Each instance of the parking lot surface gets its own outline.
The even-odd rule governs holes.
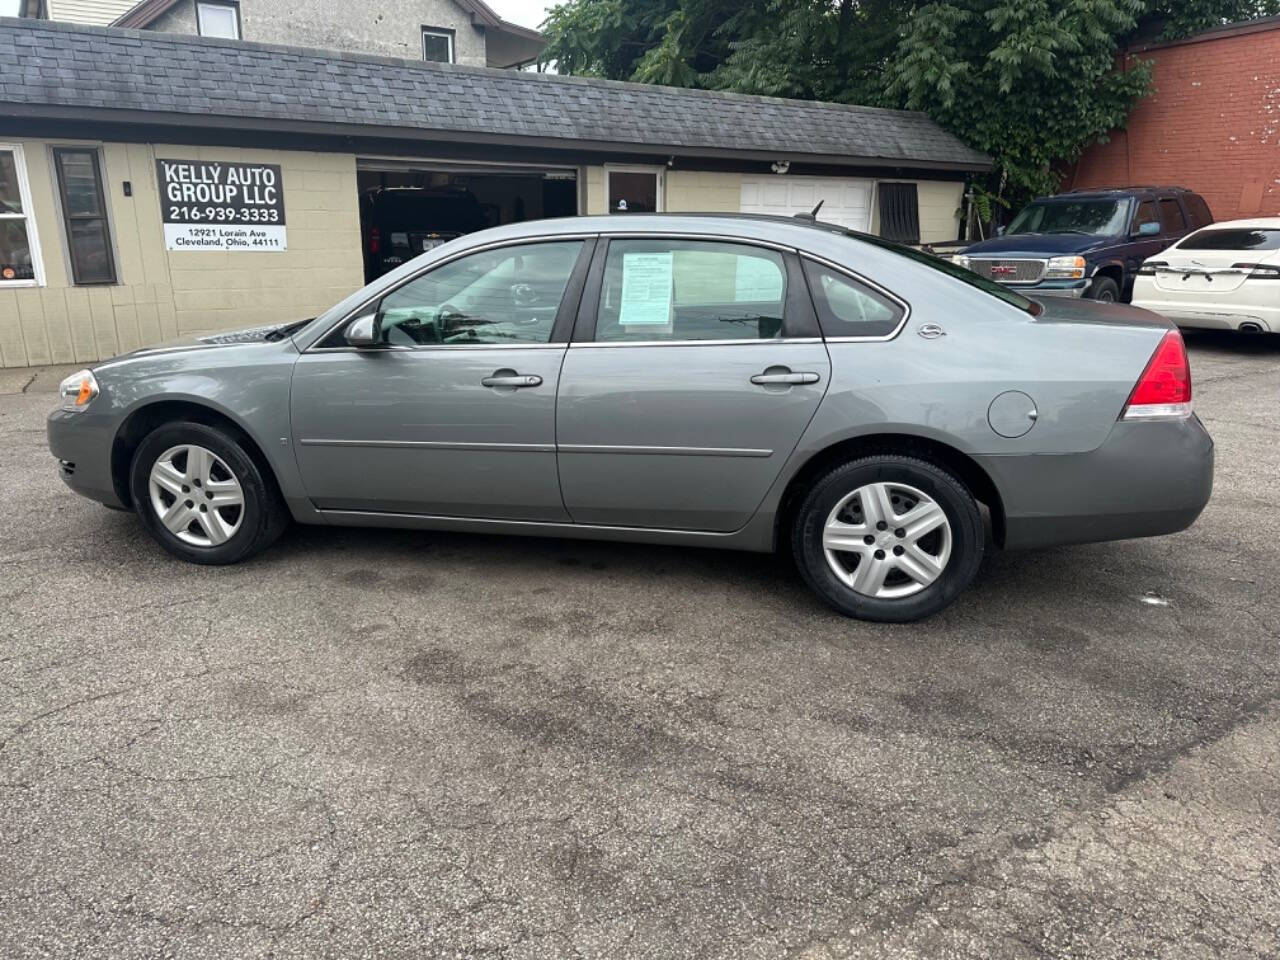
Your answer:
[[[132,515],[108,511],[65,490],[43,443],[55,373],[3,371],[0,411],[0,957],[114,957],[870,957],[1276,957],[1280,945],[1280,338],[1190,337],[1197,409],[1218,443],[1216,493],[1197,525],[1177,537],[988,556],[974,586],[944,614],[909,627],[853,623],[819,605],[783,558],[682,549],[461,535],[295,528],[267,555],[234,569],[184,566],[152,545]]]

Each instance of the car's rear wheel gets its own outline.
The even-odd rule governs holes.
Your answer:
[[[268,547],[280,534],[288,523],[288,513],[273,483],[232,432],[201,423],[179,422],[159,426],[142,441],[134,455],[131,471],[131,489],[134,506],[148,532],[169,552],[189,562],[214,565],[236,563]]]
[[[948,605],[973,580],[983,555],[984,537],[981,516],[973,496],[959,479],[934,463],[903,455],[885,454],[860,458],[835,468],[815,481],[802,501],[792,529],[793,552],[804,580],[829,604],[846,615],[872,621],[905,622],[927,617]]]
[[[1120,302],[1120,287],[1113,278],[1105,276],[1095,276],[1090,285],[1087,292],[1088,298],[1104,302]]]

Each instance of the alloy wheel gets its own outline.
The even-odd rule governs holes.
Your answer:
[[[823,546],[827,564],[838,579],[852,590],[863,595],[887,599],[907,598],[934,583],[947,567],[952,547],[952,528],[941,505],[917,488],[895,482],[879,482],[861,486],[840,500],[828,516],[823,529]]]
[[[202,547],[218,546],[229,540],[239,529],[244,517],[244,492],[239,481],[224,461],[210,450],[194,444],[184,444],[167,449],[154,463],[149,474],[149,490],[152,509],[168,531],[186,544]]]

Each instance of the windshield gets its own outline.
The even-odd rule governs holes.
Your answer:
[[[907,258],[980,290],[1032,315],[1039,315],[1041,309],[1038,304],[999,283],[987,279],[948,260],[875,236],[852,231],[848,231],[849,236]]]
[[[1007,229],[1006,235],[1034,233],[1075,233],[1104,236],[1121,234],[1124,230],[1129,204],[1129,200],[1067,200],[1038,201],[1024,208]]]

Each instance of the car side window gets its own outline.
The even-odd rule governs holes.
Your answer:
[[[1185,197],[1193,228],[1203,227],[1213,222],[1211,213],[1205,201],[1201,196],[1192,194]]]
[[[1143,200],[1139,204],[1134,217],[1132,231],[1135,235],[1138,233],[1141,226],[1147,223],[1160,223],[1155,201],[1149,200]]]
[[[1188,228],[1186,220],[1178,203],[1175,199],[1166,198],[1159,200],[1160,216],[1163,233],[1184,233]]]
[[[881,337],[890,335],[897,329],[905,313],[904,308],[894,301],[845,275],[812,261],[804,260],[804,269],[818,315],[819,323],[824,337]]]
[[[582,248],[581,240],[520,245],[479,252],[453,260],[412,280],[383,297],[377,309],[381,341],[392,346],[461,346],[503,344],[540,344],[550,342],[556,315]]]
[[[775,339],[782,337],[788,275],[782,254],[770,249],[743,244],[681,239],[622,239],[609,242],[594,336],[597,342]]]

